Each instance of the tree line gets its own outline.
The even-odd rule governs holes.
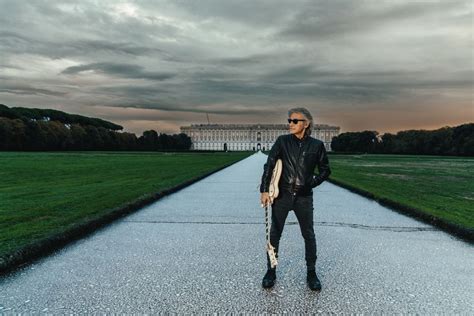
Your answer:
[[[118,132],[124,127],[107,121],[78,115],[74,115],[59,111],[53,110],[18,108],[9,108],[4,105],[0,105],[0,150],[36,151],[75,150],[189,150],[191,146],[191,139],[185,133],[169,135],[151,130],[145,131],[142,136],[137,137],[134,133]]]
[[[49,109],[35,109],[16,107],[10,108],[0,103],[0,150],[36,151],[51,150],[189,150],[192,144],[190,137],[183,133],[179,134],[169,135],[151,130],[144,131],[142,136],[137,137],[134,133],[122,132],[122,126],[101,119],[82,116]],[[392,154],[418,154],[443,155],[474,156],[474,122],[453,127],[444,127],[433,131],[421,130],[411,130],[401,131],[395,134],[385,133],[381,137],[377,131],[347,132],[334,137],[331,142],[331,147],[334,152],[346,152]]]
[[[411,130],[401,131],[395,134],[385,133],[381,137],[377,131],[347,132],[334,137],[331,142],[331,147],[334,152],[355,152],[368,153],[391,154],[410,154],[433,155],[474,156],[474,123],[468,123],[453,127],[445,127],[431,131],[425,130]]]

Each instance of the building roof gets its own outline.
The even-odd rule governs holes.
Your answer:
[[[267,130],[271,129],[282,130],[288,130],[288,124],[193,124],[189,126],[182,126],[181,128],[182,130],[197,129],[242,129],[251,130],[260,129]],[[313,126],[313,130],[324,129],[329,129],[338,130],[341,128],[337,126],[332,126],[325,124],[316,124]]]

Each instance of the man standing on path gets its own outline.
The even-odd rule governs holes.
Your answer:
[[[265,165],[260,188],[262,205],[270,204],[269,187],[273,170],[278,159],[282,159],[283,167],[279,183],[279,196],[274,200],[272,208],[272,223],[270,231],[270,241],[277,255],[280,239],[288,213],[292,210],[295,212],[305,244],[305,256],[307,268],[307,283],[311,290],[321,290],[321,284],[316,274],[316,241],[313,226],[313,194],[312,189],[327,179],[331,173],[325,147],[323,142],[310,136],[313,125],[313,119],[309,111],[305,108],[293,108],[288,111],[289,134],[278,137],[270,151]],[[267,265],[268,269],[261,284],[265,288],[269,288],[274,285],[276,278],[276,270],[271,268],[270,261],[267,254]],[[314,175],[315,166],[318,166],[319,175]]]

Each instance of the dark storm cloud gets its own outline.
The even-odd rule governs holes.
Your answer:
[[[13,53],[23,53],[27,51],[36,54],[52,58],[60,58],[77,56],[106,54],[140,56],[153,55],[158,56],[163,59],[174,59],[171,55],[162,50],[152,47],[140,46],[127,42],[113,42],[106,40],[89,40],[65,41],[60,44],[56,41],[52,40],[44,40],[40,41],[29,35],[27,36],[8,31],[0,32],[0,45],[3,51]]]
[[[28,85],[18,84],[11,84],[3,83],[1,84],[0,85],[0,93],[5,93],[23,95],[40,95],[60,97],[68,95],[67,94],[67,93],[55,91],[47,90],[49,89],[36,88]]]
[[[246,66],[250,66],[258,64],[267,63],[273,60],[274,60],[273,55],[267,54],[256,54],[258,55],[254,55],[242,57],[232,57],[217,59],[209,62],[214,63],[216,63],[225,66],[235,67]]]
[[[357,107],[371,103],[394,109],[399,105],[436,102],[472,102],[473,76],[472,5],[470,1],[345,1],[310,0],[280,1],[163,0],[149,1],[26,1],[0,0],[0,55],[0,103],[49,105],[47,96],[54,97],[54,104],[64,104],[63,110],[85,107],[143,108],[196,113],[214,113],[232,118],[244,113],[266,117],[264,113],[281,111],[288,104],[304,104],[345,109],[344,113],[357,113]]]
[[[126,42],[111,42],[104,40],[83,40],[81,41],[73,42],[69,44],[70,47],[83,53],[94,51],[103,51],[113,53],[113,54],[120,53],[131,55],[139,56],[151,54],[161,54],[166,55],[166,53],[161,50],[155,48],[143,46],[139,46]]]
[[[451,1],[394,2],[392,6],[387,6],[385,2],[381,2],[376,5],[376,2],[366,2],[363,6],[359,1],[315,1],[307,5],[289,22],[287,26],[280,31],[279,35],[284,37],[289,40],[314,39],[334,39],[338,37],[350,35],[354,33],[374,31],[382,26],[395,23],[402,24],[410,20],[417,20],[430,15],[441,16],[445,10],[456,8],[465,5],[467,1],[456,1]]]
[[[96,88],[95,92],[99,94],[111,94],[134,99],[134,98],[147,97],[153,97],[158,95],[170,93],[171,92],[165,89],[155,86],[139,86],[133,85],[135,86],[111,86]]]
[[[397,70],[391,71],[359,71],[355,72],[339,71],[328,71],[312,70],[311,65],[303,65],[288,68],[277,72],[270,73],[264,76],[264,81],[270,83],[284,85],[288,85],[302,83],[307,83],[320,84],[326,86],[329,90],[331,86],[344,87],[363,87],[370,88],[381,87],[390,88],[394,91],[405,88],[413,89],[419,87],[438,89],[442,87],[455,87],[466,88],[473,85],[472,71],[468,70],[455,71],[449,76],[446,72],[443,78],[437,79],[433,77],[431,72],[418,70],[404,71]]]
[[[93,71],[99,73],[103,73],[109,75],[122,77],[127,78],[139,79],[156,80],[160,81],[170,79],[176,76],[174,74],[168,73],[152,72],[148,72],[144,70],[141,66],[126,64],[108,63],[95,63],[91,64],[68,67],[60,73],[69,75],[78,74],[82,72],[89,71]]]
[[[124,108],[151,109],[155,109],[163,111],[177,112],[200,113],[220,114],[229,115],[241,115],[244,113],[250,115],[265,115],[269,111],[260,107],[246,106],[229,106],[225,104],[221,105],[207,105],[200,107],[192,107],[186,104],[169,103],[166,101],[162,101],[158,99],[153,100],[137,100],[125,102],[114,103],[106,106]],[[93,107],[96,104],[90,103]]]

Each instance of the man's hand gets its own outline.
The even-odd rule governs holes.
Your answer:
[[[262,207],[264,207],[271,204],[270,197],[268,192],[265,192],[261,193],[261,203]]]

